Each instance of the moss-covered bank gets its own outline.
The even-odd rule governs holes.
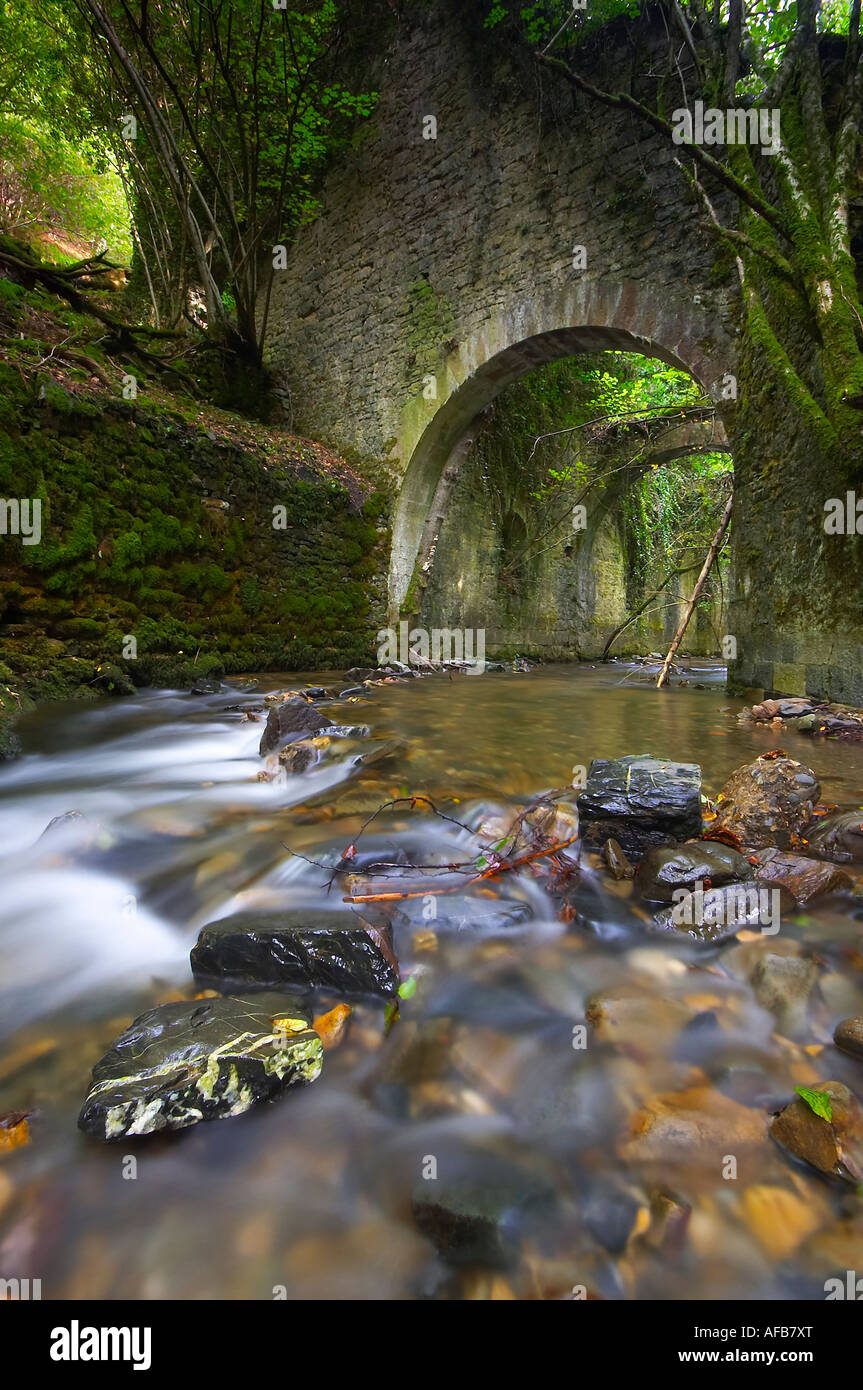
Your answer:
[[[207,675],[254,669],[321,668],[367,662],[383,592],[387,545],[384,497],[374,494],[340,460],[308,441],[163,393],[130,401],[103,389],[86,373],[55,371],[51,359],[34,370],[26,339],[13,339],[7,323],[0,353],[0,731],[0,755],[14,745],[8,723],[36,699],[87,696],[100,689],[121,693],[143,684],[186,686]],[[30,543],[18,519],[22,500],[30,503],[30,530],[39,513],[38,541]]]

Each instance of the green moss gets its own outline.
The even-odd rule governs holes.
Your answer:
[[[454,341],[455,317],[447,296],[433,288],[427,279],[422,278],[409,285],[407,302],[408,322],[406,337],[407,356],[404,374],[406,383],[412,391],[422,386],[424,376],[433,374],[456,345]]]
[[[16,536],[3,537],[4,567],[0,585],[0,624],[5,628],[3,669],[13,690],[69,699],[98,689],[119,693],[147,683],[185,686],[206,675],[252,669],[318,668],[366,661],[377,620],[371,598],[385,569],[387,495],[377,492],[359,509],[341,484],[326,475],[311,475],[305,457],[294,468],[185,424],[179,411],[145,410],[125,402],[75,396],[50,382],[41,394],[12,367],[0,361],[0,494],[41,499],[42,543],[26,547]],[[286,528],[273,528],[273,507],[285,507]],[[224,499],[228,507],[206,507],[211,498]]]

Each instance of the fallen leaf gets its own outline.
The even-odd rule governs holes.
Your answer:
[[[18,1147],[24,1146],[30,1142],[29,1126],[27,1122],[30,1112],[24,1111],[12,1111],[0,1113],[0,1153],[10,1151]]]
[[[325,1051],[336,1047],[343,1041],[347,1027],[347,1023],[352,1011],[350,1006],[342,1003],[337,1005],[330,1011],[314,1018],[312,1026],[320,1038]]]

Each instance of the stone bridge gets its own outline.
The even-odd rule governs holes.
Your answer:
[[[381,93],[374,115],[358,129],[354,145],[337,159],[323,184],[321,213],[300,234],[272,292],[270,362],[284,373],[292,398],[294,428],[330,443],[397,492],[388,590],[390,617],[411,609],[412,577],[442,495],[438,486],[465,454],[492,398],[522,373],[567,355],[613,348],[650,354],[691,373],[715,397],[726,374],[735,374],[732,266],[721,271],[672,150],[627,112],[615,112],[578,97],[495,30],[484,30],[485,0],[433,0],[408,10],[374,59],[367,80]],[[665,37],[650,17],[604,30],[603,45],[588,60],[598,86],[624,87],[648,102],[655,97],[650,58]],[[768,593],[776,561],[768,556],[739,586],[762,596],[758,624],[741,598],[736,631],[759,626],[774,641]],[[770,686],[772,667],[755,667],[754,644],[748,670]],[[798,659],[794,642],[775,653],[780,662]],[[786,666],[787,683],[798,688],[806,676]],[[732,444],[734,407],[723,407]]]
[[[725,289],[712,272],[712,257],[668,148],[626,116],[572,103],[570,93],[481,28],[485,7],[437,0],[399,30],[374,75],[381,95],[376,112],[324,183],[322,214],[302,233],[273,289],[272,359],[288,373],[296,427],[368,461],[382,459],[398,488],[389,588],[391,614],[404,604],[439,480],[451,458],[468,445],[475,422],[499,390],[528,370],[565,356],[611,348],[642,352],[687,370],[710,390],[735,368]],[[604,60],[610,83],[638,81],[656,34],[648,27],[637,42],[623,26]]]

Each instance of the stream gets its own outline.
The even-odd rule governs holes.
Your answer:
[[[821,899],[783,920],[781,936],[815,951],[822,972],[807,1038],[783,1038],[743,977],[740,952],[759,948],[755,932],[713,950],[650,937],[630,880],[614,881],[598,856],[583,850],[568,919],[532,873],[513,873],[424,914],[421,900],[401,905],[394,930],[402,976],[416,985],[393,1022],[382,1002],[356,1001],[341,1045],[326,1051],[320,1079],[228,1121],[106,1145],[75,1128],[92,1067],[134,1016],[160,1002],[195,997],[187,956],[203,924],[250,907],[346,906],[328,871],[347,847],[406,864],[465,859],[468,831],[403,803],[362,825],[384,801],[419,793],[471,828],[493,815],[513,816],[543,790],[565,787],[591,760],[645,752],[702,765],[704,792],[714,797],[732,770],[780,746],[819,775],[822,800],[848,811],[863,802],[863,747],[737,721],[743,700],[724,691],[724,670],[704,661],[687,673],[692,683],[657,693],[640,666],[563,666],[395,683],[326,707],[338,724],[368,724],[371,738],[343,738],[313,770],[271,782],[259,781],[260,704],[265,691],[344,683],[339,673],[268,675],[205,696],[159,691],[90,705],[45,706],[19,724],[25,755],[0,770],[0,1111],[28,1110],[30,1139],[0,1164],[0,1277],[40,1279],[43,1299],[569,1299],[689,1299],[823,1297],[824,1270],[846,1262],[860,1197],[792,1159],[769,1139],[753,1142],[751,1121],[786,1106],[797,1087],[838,1079],[859,1092],[859,1064],[829,1043],[838,1020],[863,1013],[862,902],[849,894]],[[453,1262],[437,1253],[415,1213],[454,1182],[459,1192],[449,1211],[495,1245],[488,1258]],[[688,1096],[662,1153],[638,1145],[638,1113],[657,1097]],[[615,1027],[577,1049],[574,1032],[597,996],[610,1000]],[[736,1176],[693,1139],[703,1116],[722,1132],[721,1155],[735,1158]],[[50,821],[78,811],[43,838]],[[339,1001],[323,996],[315,1014]]]

